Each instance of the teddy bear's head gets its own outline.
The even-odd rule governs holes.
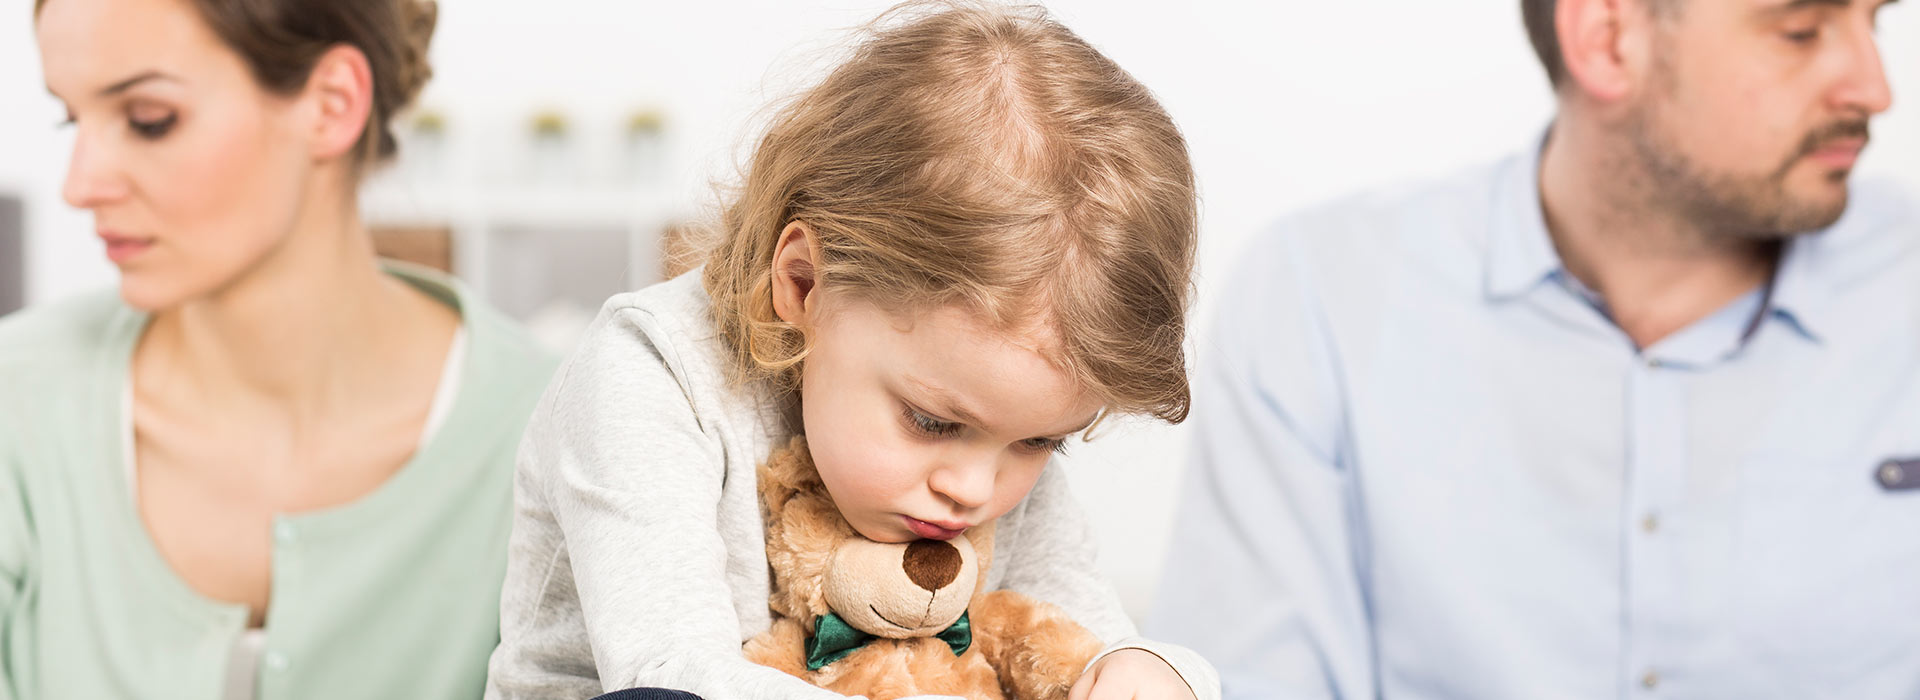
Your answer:
[[[759,485],[766,519],[767,547],[773,582],[770,608],[782,616],[802,621],[810,633],[817,621],[832,612],[851,627],[875,636],[900,639],[933,636],[953,626],[968,608],[976,592],[984,590],[986,566],[992,555],[992,524],[970,529],[965,536],[948,541],[922,540],[899,544],[879,543],[860,536],[839,513],[813,465],[802,438],[797,437],[760,466]]]

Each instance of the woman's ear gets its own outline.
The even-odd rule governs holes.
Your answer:
[[[308,80],[302,99],[309,101],[312,119],[309,134],[311,138],[310,155],[317,160],[333,159],[350,153],[360,142],[362,134],[369,128],[369,118],[373,110],[373,86],[370,66],[364,54],[358,48],[340,44],[328,50],[317,60]]]
[[[806,223],[795,221],[788,224],[783,230],[777,243],[772,265],[773,284],[772,289],[774,311],[782,320],[792,324],[803,326],[810,320],[810,314],[818,307],[816,298],[818,249],[814,231]]]

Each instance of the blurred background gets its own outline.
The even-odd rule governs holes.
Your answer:
[[[769,103],[808,84],[831,65],[855,28],[890,3],[799,0],[632,1],[628,0],[443,0],[431,55],[436,75],[413,112],[399,119],[402,159],[367,183],[361,204],[384,252],[452,270],[562,353],[607,296],[664,279],[678,231],[711,211],[712,183],[732,180]],[[1551,115],[1550,95],[1525,38],[1516,0],[1338,2],[1203,0],[1174,4],[1133,0],[1060,0],[1046,3],[1057,16],[1154,90],[1188,136],[1204,199],[1196,333],[1206,332],[1221,269],[1248,237],[1285,212],[1344,192],[1436,175],[1508,155],[1537,137]],[[28,2],[0,11],[0,313],[116,284],[88,215],[67,208],[58,195],[73,135],[57,126],[64,112],[44,90]],[[1145,614],[1159,575],[1185,455],[1186,428],[1124,421],[1070,450],[1064,461],[1102,543],[1103,565],[1137,619]],[[1881,45],[1897,98],[1895,110],[1880,119],[1861,171],[1920,191],[1920,126],[1907,100],[1920,99],[1920,11],[1894,6],[1882,14]]]

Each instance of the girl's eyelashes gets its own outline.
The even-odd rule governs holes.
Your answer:
[[[902,404],[902,418],[910,432],[926,438],[943,438],[952,437],[960,433],[964,426],[958,423],[936,419],[914,408],[910,405]],[[1030,438],[1019,442],[1019,446],[1030,453],[1041,454],[1065,454],[1068,441],[1064,438]]]
[[[908,428],[913,432],[925,437],[937,438],[950,437],[959,433],[962,426],[957,423],[938,420],[921,412],[909,405],[902,405],[902,415]]]
[[[1031,452],[1039,453],[1062,454],[1066,453],[1067,441],[1063,438],[1032,438],[1021,442],[1022,446]]]

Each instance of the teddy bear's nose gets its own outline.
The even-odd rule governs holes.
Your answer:
[[[909,545],[903,559],[903,569],[913,583],[930,592],[936,592],[953,582],[962,567],[962,556],[958,549],[947,542],[935,540],[917,540]]]

